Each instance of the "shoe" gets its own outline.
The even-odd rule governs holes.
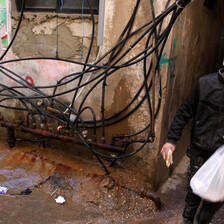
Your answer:
[[[183,218],[180,224],[193,224],[193,221],[190,220],[186,218]]]

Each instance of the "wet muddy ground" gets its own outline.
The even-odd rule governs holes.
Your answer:
[[[0,223],[7,224],[96,224],[118,224],[122,223],[133,224],[171,224],[180,223],[182,210],[184,205],[185,188],[187,160],[184,159],[175,173],[161,188],[158,193],[162,202],[162,209],[158,211],[158,204],[152,200],[152,192],[137,187],[137,178],[130,174],[130,179],[124,181],[118,178],[119,175],[104,175],[104,170],[94,161],[84,161],[62,153],[61,151],[48,150],[30,144],[18,145],[13,149],[9,149],[5,142],[0,142],[1,151],[0,156],[0,186],[8,187],[9,189],[6,194],[0,194],[1,203],[0,206]],[[224,208],[215,216],[213,224],[224,224]],[[59,196],[63,196],[67,202],[61,205],[57,204],[54,199]],[[31,194],[25,195],[20,193],[28,188],[32,190]]]

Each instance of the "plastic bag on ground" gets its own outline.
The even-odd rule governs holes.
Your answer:
[[[196,173],[192,178],[190,184],[192,189],[194,193],[201,197],[203,199],[212,202],[220,202],[224,201],[224,145],[221,145],[216,151],[203,165]]]

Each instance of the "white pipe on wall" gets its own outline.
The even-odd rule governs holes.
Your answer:
[[[99,0],[99,15],[98,30],[97,45],[97,46],[101,46],[103,44],[104,30],[104,24],[105,8],[105,0]]]

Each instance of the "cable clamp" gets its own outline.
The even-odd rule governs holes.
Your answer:
[[[133,49],[132,48],[132,45],[130,45],[129,50]]]
[[[84,55],[82,51],[80,53],[79,60],[83,59],[84,57]]]

